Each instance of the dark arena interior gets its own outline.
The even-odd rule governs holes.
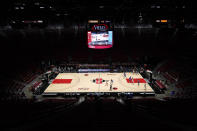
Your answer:
[[[84,0],[2,0],[0,6],[0,41],[1,45],[0,58],[1,63],[0,78],[0,106],[1,130],[47,130],[121,130],[159,130],[197,131],[196,103],[197,93],[197,68],[196,49],[195,45],[197,42],[197,7],[194,0]]]

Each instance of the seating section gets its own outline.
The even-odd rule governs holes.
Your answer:
[[[39,87],[42,83],[42,81],[37,81],[34,83],[33,84],[30,89],[33,93],[38,87],[39,89]]]
[[[193,65],[186,63],[188,64],[182,63],[182,61],[177,61],[179,60],[173,61],[174,60],[169,60],[162,64],[161,64],[159,68],[157,66],[157,68],[156,72],[154,72],[156,75],[156,79],[157,79],[155,83],[162,89],[163,89],[166,87],[174,90],[175,92],[173,96],[180,98],[184,98],[187,96],[191,95],[191,93],[194,89],[193,90],[195,82],[190,81],[194,78],[194,76],[193,72],[191,69],[193,68],[189,68]]]
[[[40,69],[34,66],[29,66],[27,70],[26,70],[22,72],[23,73],[19,72],[19,76],[18,81],[19,81],[23,82],[27,84],[33,81],[37,76],[39,74],[42,72]]]
[[[163,72],[167,71],[175,65],[175,62],[171,60],[169,61],[168,61],[162,65],[156,70],[162,72]]]
[[[24,67],[20,67],[19,69],[15,71],[10,74],[5,75],[3,76],[4,82],[2,87],[3,93],[2,92],[3,97],[1,98],[4,100],[22,100],[26,99],[25,93],[24,93],[23,89],[31,82],[35,79],[36,79],[39,74],[42,73],[41,69],[39,69],[37,65],[32,64],[30,65],[24,65]],[[40,83],[41,82],[37,82],[33,84],[33,88],[36,89]]]
[[[189,68],[181,69],[185,66],[181,65],[183,64],[177,61],[170,60],[166,62],[159,67],[156,71],[156,72],[160,72],[161,75],[167,80],[172,83],[175,83],[179,81],[177,80],[181,80],[181,78],[185,79],[187,77],[182,75],[185,74],[187,74],[188,70],[187,69]]]
[[[25,98],[25,95],[23,91],[22,91],[25,86],[22,84],[16,83],[18,82],[10,81],[7,87],[6,88],[5,92],[3,94],[4,97],[1,97],[5,100],[6,100],[18,99],[16,100],[21,99]]]
[[[191,85],[191,83],[188,79],[187,81],[181,82],[177,84],[176,85],[177,88],[183,88],[187,87]]]
[[[179,73],[178,72],[170,71],[172,72],[168,72],[169,77],[170,77],[175,80],[179,77]]]
[[[164,77],[172,83],[175,82],[176,77],[175,79],[170,75],[166,72],[164,73],[162,73]]]
[[[155,81],[155,82],[158,86],[160,89],[166,89],[166,87],[163,83],[158,80]]]

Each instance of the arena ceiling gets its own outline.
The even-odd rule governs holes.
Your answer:
[[[133,20],[137,21],[139,15],[142,15],[144,19],[148,21],[156,17],[187,17],[188,21],[192,23],[196,22],[196,14],[197,9],[194,3],[194,0],[115,0],[117,1],[111,0],[9,0],[2,4],[1,5],[1,24],[2,22],[6,23],[5,20],[6,19],[8,23],[10,17],[14,17],[12,12],[20,11],[28,15],[31,14],[29,10],[32,12],[39,12],[44,10],[43,16],[48,19],[53,19],[60,18],[63,22],[66,18],[66,20],[70,20],[70,18],[75,18],[82,20],[92,18],[101,18],[112,19],[120,21],[126,21],[131,22],[129,21]],[[40,9],[36,9],[32,10],[32,6],[41,7]]]

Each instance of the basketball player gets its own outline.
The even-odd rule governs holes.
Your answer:
[[[126,73],[124,71],[124,76],[126,79]]]
[[[133,82],[132,81],[131,75],[129,78],[129,83]]]
[[[108,80],[106,80],[106,82],[105,86],[108,86]]]
[[[110,87],[110,92],[112,89],[113,80],[111,78]]]
[[[134,85],[134,80],[132,76],[132,82]]]
[[[138,79],[138,87],[140,82]]]

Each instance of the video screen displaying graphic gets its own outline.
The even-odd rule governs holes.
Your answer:
[[[96,49],[100,49],[111,48],[113,45],[113,30],[111,25],[109,24],[111,23],[89,23],[88,26],[88,30],[87,34],[88,40],[88,47],[91,48]]]
[[[88,34],[88,47],[91,48],[101,49],[106,48],[111,48],[113,44],[113,37],[112,39],[113,34],[112,31],[98,32],[93,32],[89,31]]]

